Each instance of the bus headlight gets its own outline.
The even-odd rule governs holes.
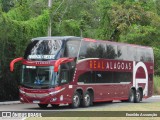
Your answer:
[[[20,99],[21,101],[25,101],[24,100],[21,96]]]
[[[54,95],[58,93],[57,91],[53,91],[55,92],[51,92],[48,94],[53,95]]]
[[[25,94],[25,92],[24,91],[19,89],[19,92],[23,94]]]
[[[49,93],[50,95],[54,95],[64,90],[66,88],[62,88],[62,89],[57,90]]]

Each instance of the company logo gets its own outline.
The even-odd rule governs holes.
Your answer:
[[[132,62],[127,61],[123,62],[125,61],[110,61],[112,60],[108,61],[110,60],[106,61],[94,60],[90,60],[89,63],[89,67],[90,69],[94,69],[109,70],[124,70],[128,71],[126,70],[131,71],[133,69],[133,65]]]
[[[145,83],[145,87],[143,91],[143,94],[146,96],[148,96],[148,72],[146,66],[143,62],[139,62],[136,64],[135,60],[133,63],[133,68],[134,66],[133,71],[133,85],[137,90],[139,86],[138,84],[141,83]],[[145,78],[136,78],[136,74],[138,70],[138,68],[140,68],[141,66],[144,70],[145,76]]]

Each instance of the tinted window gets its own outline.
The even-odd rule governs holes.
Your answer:
[[[89,83],[94,83],[92,76],[93,78],[92,74],[93,76],[92,72],[87,72],[81,75],[80,76],[78,80],[78,82]]]
[[[97,46],[95,42],[90,42],[82,41],[79,55],[79,59],[90,58],[96,58],[97,57],[95,53],[95,49]]]
[[[64,69],[60,71],[59,82],[59,84],[65,84],[69,82],[69,71]]]
[[[133,47],[127,46],[127,60],[133,61],[136,60],[136,55],[137,51],[136,47]]]
[[[137,61],[141,61],[146,62],[146,61],[150,62],[152,61],[153,63],[153,53],[152,49],[146,49],[142,47],[140,47],[125,45],[118,44],[118,45],[108,42],[98,42],[82,41],[81,47],[80,50],[79,59],[92,58],[96,58],[113,59],[120,60]]]
[[[28,45],[28,46],[25,52],[24,58],[27,59],[41,59],[39,60],[44,59],[54,59],[58,51],[60,50],[62,43],[60,40],[39,40],[41,41],[36,40],[32,42]]]
[[[60,68],[59,72],[58,73],[58,83],[61,84],[65,84],[73,80],[73,76],[75,71],[75,62],[74,61],[72,62],[66,63],[61,65]]]
[[[127,52],[127,46],[123,46],[119,45],[117,48],[118,54],[118,59],[121,60],[127,60],[128,57]]]
[[[137,57],[136,61],[141,61],[145,62],[146,61],[145,52],[146,52],[145,49],[141,48],[137,48]]]
[[[113,72],[113,83],[127,82],[131,82],[132,78],[132,73],[128,72]]]
[[[113,83],[113,76],[112,72],[106,72],[108,71],[104,72],[99,71],[95,72],[95,77],[96,83]]]
[[[101,44],[97,43],[96,47],[94,49],[94,55],[96,55],[96,58],[105,58],[106,54],[105,55],[106,49],[106,48],[105,44]]]
[[[94,71],[92,72],[87,72],[81,75],[80,76],[78,80],[78,82],[89,83],[114,83],[127,82],[131,82],[132,78],[132,73],[128,72],[119,72],[103,71]]]
[[[80,43],[80,41],[76,41],[70,40],[69,42],[68,40],[65,46],[64,55],[64,57],[77,57],[79,49]]]
[[[91,42],[86,41],[82,41],[82,46],[81,44],[79,59],[92,58],[101,58],[112,59],[116,59],[117,55],[117,46],[115,45],[110,45],[105,43]]]
[[[146,50],[146,56],[145,54],[146,58],[146,61],[149,62],[153,62],[153,51],[151,49],[147,49],[149,50]]]
[[[117,46],[116,45],[106,44],[106,48],[105,57],[107,59],[116,59],[117,57]]]

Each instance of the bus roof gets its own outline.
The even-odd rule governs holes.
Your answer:
[[[46,37],[40,37],[34,38],[30,41],[39,40],[58,40],[56,39],[66,40],[70,38],[80,38],[82,37],[69,36],[50,36]]]
[[[152,49],[152,48],[148,46],[144,46],[133,44],[124,43],[120,42],[115,42],[108,40],[97,40],[89,38],[83,38],[84,41],[93,42],[101,42],[99,43],[103,42],[117,45],[120,45],[125,46],[123,45],[127,46],[138,47]],[[56,39],[66,40],[72,38],[79,38],[79,39],[83,37],[69,36],[48,36],[46,37],[40,37],[34,38],[30,41],[39,40],[58,40]]]
[[[102,42],[109,43],[115,45],[125,46],[129,46],[143,48],[152,49],[152,47],[139,45],[135,44],[132,44],[120,42],[116,42],[108,40],[97,40],[89,38],[84,38],[85,41],[95,42],[104,43]]]

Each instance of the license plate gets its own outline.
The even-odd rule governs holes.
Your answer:
[[[38,100],[34,100],[33,103],[40,103],[40,101]]]

